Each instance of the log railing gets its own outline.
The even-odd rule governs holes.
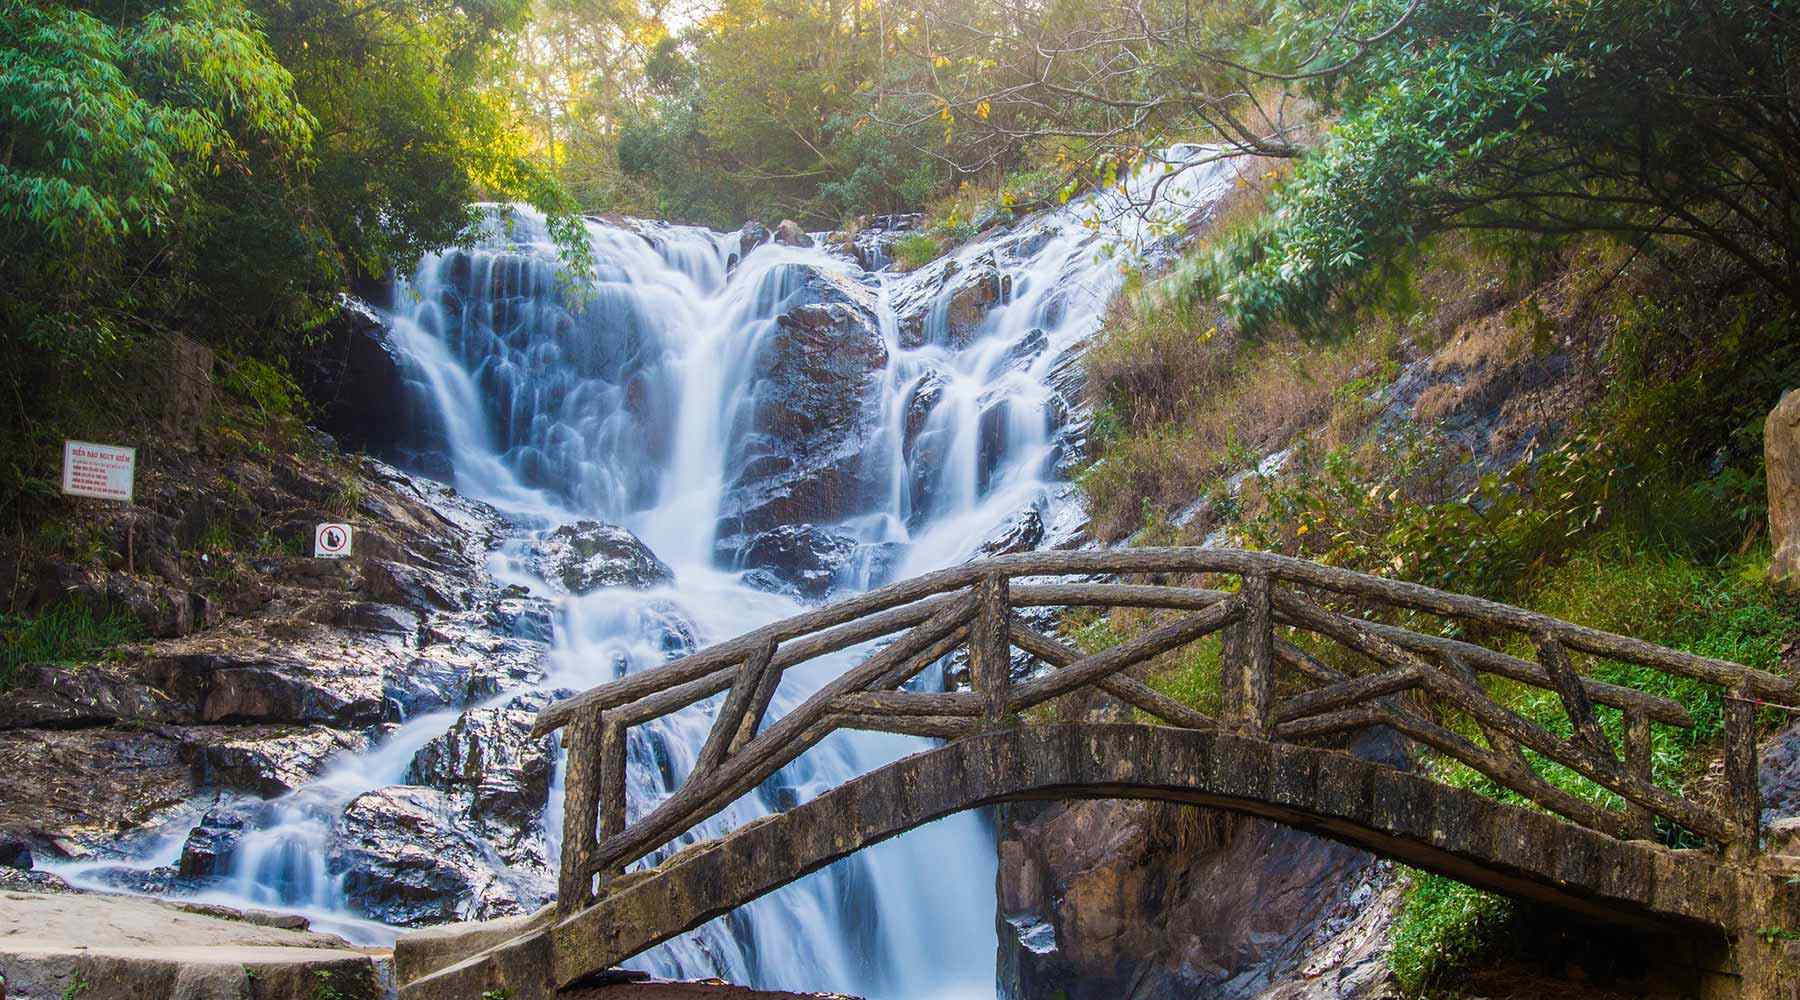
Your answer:
[[[1523,609],[1272,554],[1222,549],[1139,549],[1119,552],[1033,553],[1006,556],[932,573],[796,616],[562,701],[541,713],[535,732],[569,729],[560,903],[565,913],[582,908],[628,866],[716,814],[837,729],[871,730],[950,739],[1020,723],[1021,713],[1062,695],[1093,686],[1171,726],[1227,731],[1270,740],[1305,742],[1383,725],[1479,773],[1499,785],[1577,824],[1620,838],[1650,838],[1658,817],[1743,858],[1759,851],[1754,701],[1796,704],[1796,682],[1773,674],[1562,621]],[[1659,786],[1651,775],[1651,726],[1692,726],[1689,712],[1675,700],[1585,676],[1576,668],[1577,653],[1625,662],[1718,686],[1725,692],[1726,801],[1709,805]],[[626,730],[728,691],[687,782],[635,822],[626,824]],[[1153,607],[1182,615],[1099,653],[1085,654],[1023,622],[1021,607]],[[1215,633],[1222,634],[1221,712],[1217,719],[1155,691],[1127,669]],[[1317,595],[1336,595],[1338,605],[1428,613],[1492,636],[1521,633],[1535,650],[1535,659],[1330,610]],[[765,717],[783,673],[797,664],[897,633],[894,638],[765,727]],[[1570,725],[1565,737],[1490,698],[1478,678],[1485,673],[1554,692]],[[960,647],[967,647],[971,682],[969,691],[906,691],[907,682]],[[1625,808],[1612,809],[1572,794],[1542,777],[1542,761],[1559,764],[1618,796]],[[1045,582],[1061,577],[1118,579],[1174,574],[1237,578],[1236,591],[1122,582]],[[1354,652],[1358,670],[1347,673],[1282,637],[1282,628],[1323,639]],[[1022,684],[1011,681],[1013,648],[1052,668]],[[1595,706],[1620,712],[1622,747],[1612,745]],[[1440,712],[1463,715],[1481,736],[1479,743],[1443,724]]]

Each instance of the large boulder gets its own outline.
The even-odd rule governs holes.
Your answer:
[[[790,219],[784,219],[777,226],[774,233],[774,241],[779,244],[792,247],[809,248],[814,245],[814,241],[799,224]]]
[[[880,422],[871,405],[889,356],[875,316],[875,293],[841,273],[802,265],[782,265],[792,269],[778,277],[790,288],[773,325],[757,344],[748,412],[739,417],[731,452],[733,460],[718,536],[747,542],[753,535],[780,525],[837,521],[864,508],[871,496],[862,461]]]
[[[823,597],[828,593],[841,572],[856,556],[859,544],[852,537],[810,524],[780,526],[757,535],[743,546],[737,557],[739,566],[747,570],[762,571],[756,578],[777,581],[800,596],[814,599]]]
[[[407,782],[467,794],[469,815],[510,860],[516,860],[518,847],[535,835],[535,822],[547,803],[553,766],[553,737],[530,738],[537,712],[550,702],[545,695],[523,695],[502,706],[468,710],[442,735],[425,744],[415,754],[408,771]]]
[[[532,911],[554,895],[554,877],[545,869],[526,871],[510,867],[498,868],[489,860],[492,849],[476,831],[467,828],[465,808],[457,795],[433,788],[402,785],[366,793],[351,802],[335,826],[326,868],[340,878],[347,902],[361,915],[393,925],[412,926],[515,915]]]
[[[595,521],[583,521],[558,527],[535,547],[532,559],[544,579],[559,582],[570,594],[581,595],[603,588],[618,587],[647,588],[666,585],[674,580],[673,570],[632,533],[624,528]]]
[[[933,263],[915,273],[892,297],[902,346],[914,348],[933,343],[960,349],[972,341],[992,307],[1010,298],[1013,278],[1003,271],[990,251],[965,261],[953,256]]]
[[[337,315],[321,327],[319,343],[307,352],[296,374],[310,401],[315,405],[318,425],[347,450],[366,451],[415,470],[443,478],[447,472],[446,442],[430,413],[422,381],[394,340],[385,314],[362,299],[346,296]]]
[[[1800,390],[1788,390],[1765,422],[1765,459],[1769,501],[1769,523],[1774,552],[1768,572],[1771,581],[1791,591],[1800,589]]]

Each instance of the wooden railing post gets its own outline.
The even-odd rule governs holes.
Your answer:
[[[622,833],[626,827],[627,813],[627,726],[609,713],[603,717],[600,737],[599,774],[599,839],[601,843]],[[609,864],[597,872],[602,887],[623,869],[619,864]]]
[[[1650,720],[1642,711],[1628,710],[1624,714],[1624,736],[1626,765],[1631,775],[1648,784],[1653,782],[1653,762]],[[1626,808],[1628,820],[1627,825],[1634,839],[1655,840],[1654,813],[1649,809],[1628,800]]]
[[[1240,595],[1245,613],[1226,633],[1222,658],[1223,720],[1226,726],[1245,735],[1266,739],[1272,731],[1273,685],[1273,657],[1274,647],[1270,598],[1270,577],[1265,573],[1249,573],[1244,576]]]
[[[1734,841],[1728,845],[1727,855],[1742,861],[1760,852],[1761,803],[1756,740],[1756,706],[1746,689],[1727,690],[1723,706],[1727,792],[1728,825],[1735,835]]]
[[[1011,663],[1009,630],[1010,610],[1008,577],[995,573],[983,577],[976,586],[976,606],[969,639],[971,685],[982,699],[984,725],[988,728],[999,728],[1011,723],[1007,709],[1011,679]]]
[[[563,833],[558,892],[558,910],[565,916],[585,907],[590,900],[589,866],[595,849],[599,807],[602,742],[600,713],[578,715],[569,725],[567,761],[564,782]]]

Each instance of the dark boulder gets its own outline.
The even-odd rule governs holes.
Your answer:
[[[780,526],[757,535],[746,543],[738,553],[739,567],[764,572],[756,580],[774,579],[802,597],[821,598],[827,594],[840,573],[852,561],[858,550],[857,542],[851,537],[809,524]]]
[[[245,818],[236,811],[228,809],[212,809],[190,832],[184,844],[179,863],[179,873],[182,878],[197,879],[221,877],[229,873],[242,838],[245,825]]]
[[[346,297],[338,314],[321,328],[319,344],[308,351],[296,375],[309,400],[315,405],[318,425],[348,451],[366,451],[423,474],[441,477],[448,466],[444,456],[446,444],[429,410],[422,382],[396,344],[384,315],[362,299]]]
[[[1042,508],[1036,504],[1015,513],[999,526],[983,541],[978,550],[979,556],[986,557],[1029,551],[1036,548],[1044,537],[1044,528]]]
[[[766,226],[759,222],[753,221],[746,223],[740,230],[738,236],[739,259],[747,255],[758,246],[769,240],[770,232]]]
[[[779,244],[792,247],[807,248],[814,246],[814,240],[793,220],[784,219],[777,226],[774,233],[774,241]]]
[[[758,344],[750,402],[732,442],[733,463],[719,536],[751,536],[782,524],[833,522],[860,511],[870,499],[862,458],[879,427],[869,404],[889,359],[874,311],[874,292],[843,275],[817,268],[795,266],[781,278],[792,286],[774,325]]]
[[[532,557],[535,567],[545,579],[558,582],[572,594],[583,595],[602,588],[615,587],[647,588],[665,585],[674,580],[673,571],[631,532],[623,528],[594,521],[582,521],[559,527],[536,545]]]
[[[30,870],[33,866],[33,860],[29,844],[22,838],[6,835],[0,835],[0,868]]]

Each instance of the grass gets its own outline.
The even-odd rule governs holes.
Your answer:
[[[60,663],[90,661],[121,645],[142,637],[141,626],[133,619],[115,610],[97,610],[83,602],[65,601],[50,606],[30,617],[0,614],[0,691],[9,686],[17,670],[25,664],[43,662]]]

